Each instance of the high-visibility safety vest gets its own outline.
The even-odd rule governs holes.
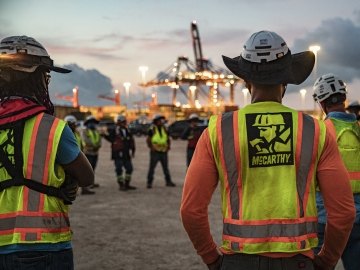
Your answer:
[[[71,237],[70,224],[68,214],[68,206],[64,204],[62,199],[40,193],[25,186],[13,186],[0,192],[0,246],[23,243],[29,244],[34,243],[54,243],[70,241]],[[22,144],[22,151],[16,148],[16,144],[9,143],[9,133],[12,133],[11,129],[4,129],[0,130],[0,145],[6,144],[6,151],[10,157],[22,154],[23,166],[23,177],[50,186],[58,188],[62,185],[65,180],[65,173],[61,166],[55,164],[57,150],[62,132],[66,124],[64,121],[47,114],[41,113],[25,121],[23,135],[23,137],[19,139]],[[11,178],[6,169],[3,167],[0,168],[0,182]]]
[[[309,250],[317,246],[317,214],[315,194],[316,188],[316,175],[317,163],[321,154],[325,140],[326,128],[323,122],[274,102],[262,102],[249,105],[239,111],[226,113],[221,116],[213,116],[210,120],[208,130],[221,185],[222,210],[223,218],[223,236],[222,249],[225,253],[229,252],[255,254],[273,252],[297,252]]]
[[[76,141],[78,145],[81,150],[83,149],[83,142],[80,134],[76,131],[74,133]]]
[[[86,136],[90,139],[90,143],[91,142],[93,146],[97,147],[100,146],[101,138],[100,134],[95,130],[87,129],[86,132]]]
[[[156,151],[162,152],[166,152],[166,151],[168,147],[168,136],[166,131],[164,127],[163,126],[159,127],[161,128],[161,136],[159,130],[160,129],[156,126],[153,126],[152,128],[153,132],[153,136],[151,138],[151,142]]]
[[[348,171],[350,178],[350,182],[353,193],[360,193],[360,125],[356,120],[352,122],[344,121],[330,117],[327,121],[330,121],[335,129],[337,142],[340,154],[341,154],[344,164]]]

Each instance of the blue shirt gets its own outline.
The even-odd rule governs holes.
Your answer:
[[[76,141],[76,139],[71,129],[66,125],[62,133],[59,144],[56,159],[56,163],[61,164],[68,164],[75,160],[79,154],[80,150]],[[67,242],[62,242],[51,244],[17,244],[2,246],[0,246],[0,254],[7,254],[15,252],[28,251],[58,251],[72,248],[71,242],[69,241]]]
[[[316,198],[318,213],[318,222],[324,224],[326,223],[326,212],[323,201],[322,196],[320,192],[316,192]],[[326,118],[332,118],[348,122],[352,122],[356,121],[356,115],[342,112],[330,112],[327,116]],[[356,216],[355,223],[360,224],[360,194],[356,193],[355,195],[354,193],[354,199],[356,211]]]

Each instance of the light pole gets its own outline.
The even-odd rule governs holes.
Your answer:
[[[314,53],[315,57],[314,72],[314,81],[316,81],[317,77],[317,67],[318,65],[317,52],[322,48],[318,45],[311,45],[310,47],[309,45],[309,50],[310,50]],[[314,111],[315,113],[317,109],[316,105],[316,103],[314,100]]]
[[[249,92],[250,91],[246,88],[242,89],[242,91],[244,99],[244,108],[247,104],[247,96]]]
[[[318,45],[311,45],[310,47],[309,45],[309,50],[313,52],[315,56],[314,72],[315,81],[317,78],[317,61],[318,63],[317,56],[317,52],[322,48]]]
[[[125,89],[126,93],[127,101],[129,98],[129,91],[131,84],[130,82],[124,82],[123,85]]]
[[[145,105],[146,95],[145,91],[146,87],[145,89],[146,77],[145,77],[147,70],[148,72],[148,66],[139,66],[139,71],[141,72],[142,78],[142,86],[144,87],[143,94],[143,101]]]
[[[305,110],[305,98],[307,91],[306,89],[301,89],[299,90],[301,97],[301,102],[302,110]]]

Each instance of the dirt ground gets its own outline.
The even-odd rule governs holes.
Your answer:
[[[186,142],[178,140],[172,142],[172,148],[169,154],[169,165],[171,176],[177,187],[166,187],[160,164],[156,168],[153,189],[146,189],[146,181],[149,159],[149,154],[144,137],[136,137],[137,151],[133,161],[134,169],[132,184],[138,188],[134,191],[122,192],[118,190],[113,163],[110,159],[110,145],[104,139],[96,171],[96,182],[100,184],[100,188],[95,189],[96,195],[79,195],[71,208],[70,217],[73,233],[73,242],[75,266],[75,270],[189,270],[196,270],[207,269],[195,251],[182,226],[179,215],[179,210],[183,183],[186,171],[185,156]],[[216,242],[220,243],[221,235],[220,192],[216,192],[209,210],[211,228]],[[336,270],[342,270],[342,266],[338,266]]]

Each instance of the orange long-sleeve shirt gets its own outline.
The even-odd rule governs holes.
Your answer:
[[[191,163],[188,169],[184,185],[180,212],[183,224],[196,250],[206,264],[213,263],[217,258],[219,254],[217,250],[217,246],[212,237],[210,230],[208,218],[208,206],[218,183],[218,173],[212,151],[208,130],[206,129],[199,140]],[[328,213],[326,229],[326,234],[323,247],[319,255],[324,262],[329,265],[335,265],[340,257],[345,246],[355,218],[355,211],[352,193],[349,182],[349,178],[340,156],[333,134],[327,133],[323,152],[318,163],[317,172],[318,183],[324,199],[324,203]],[[294,253],[267,253],[261,255],[272,257],[285,257],[294,256]],[[312,250],[301,253],[312,258],[314,257]]]

